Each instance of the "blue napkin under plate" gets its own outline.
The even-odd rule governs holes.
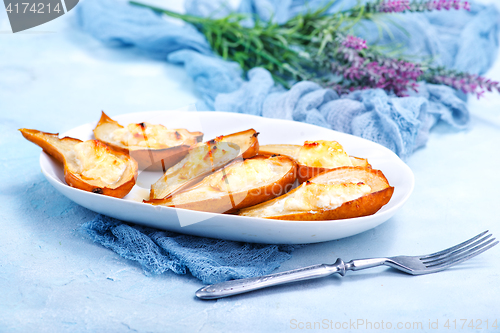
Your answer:
[[[230,241],[185,235],[151,228],[128,224],[118,220],[99,214],[94,219],[83,224],[81,229],[95,241],[112,250],[125,258],[139,262],[147,274],[159,274],[169,271],[179,274],[185,274],[189,272],[204,283],[215,283],[233,279],[245,278],[268,274],[278,267],[282,262],[291,258],[291,252],[299,246],[256,244]]]

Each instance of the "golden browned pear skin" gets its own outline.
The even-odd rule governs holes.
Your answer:
[[[258,133],[253,128],[243,131],[227,135],[219,136],[209,141],[197,145],[190,148],[188,155],[175,165],[168,169],[158,181],[151,185],[150,199],[165,199],[174,194],[199,182],[206,176],[216,171],[236,159],[241,158],[245,159],[255,156],[259,150]]]
[[[141,147],[124,145],[122,142],[112,140],[111,135],[113,132],[124,127],[114,120],[102,112],[101,117],[93,132],[96,139],[103,142],[115,150],[121,151],[128,154],[136,160],[140,169],[157,170],[162,170],[164,171],[181,160],[188,152],[189,147],[203,140],[203,132],[190,132],[185,129],[176,129],[172,130],[177,139],[177,144],[172,146],[156,147]],[[136,124],[140,126],[145,130],[145,123]]]
[[[262,156],[256,156],[249,159],[235,161],[216,172],[205,178],[201,182],[190,188],[166,199],[155,199],[144,202],[153,204],[199,211],[218,213],[231,213],[243,208],[255,205],[283,194],[292,188],[296,178],[296,163],[291,159],[285,156],[268,157]]]
[[[299,156],[300,150],[303,146],[298,145],[286,144],[272,144],[268,145],[262,145],[259,150],[259,154],[264,155],[281,155],[288,156],[294,159],[297,163],[298,167],[297,178],[300,184],[322,173],[334,169],[332,168],[310,166],[299,162]],[[353,166],[357,166],[371,168],[371,166],[366,158],[358,158],[360,157],[349,156],[351,162]]]
[[[59,138],[57,133],[49,133],[31,129],[20,129],[23,136],[28,140],[39,146],[48,154],[52,156],[58,161],[63,164],[65,181],[70,186],[86,191],[118,198],[122,198],[130,192],[135,183],[137,177],[138,169],[137,162],[124,153],[119,151],[112,150],[102,143],[96,140],[91,140],[93,145],[100,150],[112,155],[117,159],[119,159],[125,163],[126,167],[123,173],[118,181],[112,184],[108,184],[100,179],[87,179],[78,172],[78,168],[75,159],[74,146],[84,141],[69,137]]]
[[[340,180],[340,184],[351,182],[361,182],[366,185],[370,186],[370,192],[356,199],[343,202],[340,206],[329,209],[310,209],[306,211],[287,211],[284,209],[273,214],[268,213],[270,207],[280,201],[286,200],[301,188],[299,187],[280,197],[267,201],[255,206],[239,210],[239,215],[244,216],[284,220],[316,221],[321,220],[334,220],[361,217],[374,214],[390,201],[394,190],[389,184],[386,178],[381,171],[370,168],[358,167],[339,167],[321,174],[311,179],[300,186],[307,186],[317,184],[332,184]]]

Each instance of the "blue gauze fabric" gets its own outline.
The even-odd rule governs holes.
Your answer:
[[[79,24],[83,30],[111,46],[121,48],[134,47],[151,56],[184,66],[202,99],[197,106],[199,110],[214,110],[244,113],[267,117],[301,121],[352,134],[380,143],[406,159],[418,148],[425,145],[430,130],[438,122],[443,122],[455,129],[465,129],[469,121],[469,115],[463,95],[446,86],[420,83],[419,93],[411,92],[409,97],[399,98],[377,89],[359,91],[340,97],[333,91],[307,81],[297,83],[288,90],[275,85],[269,72],[261,67],[250,70],[245,77],[237,64],[223,60],[213,54],[204,36],[191,26],[158,15],[149,10],[113,0],[85,0],[77,8]],[[192,274],[206,283],[269,273],[290,256],[291,247],[256,245],[194,237],[130,225],[98,215],[94,220],[85,224],[84,229],[93,239],[126,258],[137,260],[149,273],[161,273],[168,270],[181,274],[189,270]],[[403,46],[407,53],[416,56],[433,58],[435,64],[479,74],[484,73],[492,64],[497,52],[498,14],[495,8],[472,4],[471,11],[449,11],[389,16],[407,31],[390,24],[389,31],[379,35],[372,22],[365,22],[356,33],[370,43],[386,44],[395,43]],[[324,5],[330,0],[242,0],[237,11],[281,23],[301,12]],[[232,9],[221,0],[187,0],[185,4],[188,13],[200,16],[223,17]],[[338,0],[329,10],[334,11],[351,7],[356,0]],[[253,24],[249,18],[244,24]]]
[[[296,246],[286,245],[277,245],[255,244],[221,240],[185,235],[134,225],[130,225],[115,219],[98,214],[93,220],[85,223],[82,228],[93,240],[114,251],[123,257],[139,262],[147,273],[160,274],[169,271],[179,274],[185,274],[189,272],[204,283],[215,283],[233,279],[252,277],[267,274],[279,267],[282,262],[291,258],[291,253]]]
[[[158,15],[147,9],[112,0],[87,0],[78,6],[78,17],[82,29],[110,45],[117,47],[136,47],[153,57],[165,58],[170,62],[183,65],[193,80],[202,100],[198,105],[198,110],[214,110],[245,113],[267,117],[297,120],[361,136],[390,148],[405,160],[418,148],[426,144],[429,131],[440,119],[456,129],[464,129],[469,121],[469,114],[464,100],[464,96],[445,86],[437,86],[421,83],[418,93],[412,93],[410,97],[402,99],[389,95],[383,91],[368,90],[340,98],[335,93],[310,82],[299,82],[288,91],[275,87],[270,74],[260,67],[249,71],[245,79],[238,65],[213,55],[204,36],[191,26]],[[479,74],[484,73],[491,65],[497,53],[498,13],[495,8],[473,4],[471,11],[457,10],[387,15],[397,23],[389,26],[390,33],[385,31],[381,36],[372,22],[363,22],[356,34],[372,43],[385,44],[396,43],[413,56],[433,57],[435,64]],[[264,20],[273,19],[281,23],[301,12],[325,5],[329,1],[317,0],[242,0],[238,11],[258,16]],[[187,12],[195,15],[220,17],[228,14],[231,8],[221,0],[187,0],[186,5]],[[355,4],[355,0],[336,1],[329,11],[334,11],[351,7]],[[353,103],[346,99],[352,99],[360,103]]]

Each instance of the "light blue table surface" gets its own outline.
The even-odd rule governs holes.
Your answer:
[[[34,128],[49,132],[64,132],[81,124],[96,121],[102,109],[111,116],[131,112],[177,109],[198,100],[192,84],[182,68],[163,62],[149,59],[131,50],[112,50],[79,31],[71,13],[49,23],[23,33],[11,34],[5,13],[0,11],[0,332],[236,332],[310,331],[307,323],[318,330],[359,331],[408,331],[434,332],[441,331],[494,332],[493,323],[500,325],[500,246],[454,268],[435,274],[413,277],[383,267],[323,279],[283,286],[216,301],[202,301],[195,298],[194,292],[203,285],[196,278],[167,273],[160,276],[146,276],[138,265],[91,241],[79,231],[81,225],[96,214],[73,203],[54,190],[47,182],[40,171],[39,161],[40,149],[22,138],[17,128]],[[455,133],[442,126],[433,131],[426,147],[416,152],[407,162],[415,176],[415,190],[407,203],[393,218],[373,229],[349,238],[306,246],[295,251],[292,259],[282,264],[280,271],[313,264],[334,262],[337,257],[347,260],[363,257],[429,253],[453,245],[487,229],[500,236],[499,210],[500,204],[500,94],[488,94],[482,100],[469,100],[472,119],[470,129]],[[500,58],[487,76],[500,81]]]

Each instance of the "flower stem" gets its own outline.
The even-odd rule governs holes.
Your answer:
[[[400,96],[405,96],[408,90],[417,90],[417,81],[424,80],[431,83],[444,84],[467,93],[481,95],[483,89],[500,91],[499,83],[488,80],[479,76],[432,67],[388,56],[378,52],[376,47],[366,45],[366,41],[349,34],[353,26],[363,19],[373,20],[375,16],[382,13],[415,12],[446,9],[469,9],[469,3],[458,0],[380,0],[358,5],[348,10],[325,14],[334,1],[316,10],[300,14],[284,23],[263,22],[255,18],[253,27],[244,26],[240,23],[250,17],[245,14],[232,13],[222,18],[199,17],[187,14],[182,14],[131,0],[130,4],[151,9],[194,25],[206,38],[215,53],[226,59],[237,62],[245,72],[255,67],[263,67],[270,72],[276,82],[289,88],[289,82],[304,80],[312,80],[343,93],[358,89],[381,88]]]

